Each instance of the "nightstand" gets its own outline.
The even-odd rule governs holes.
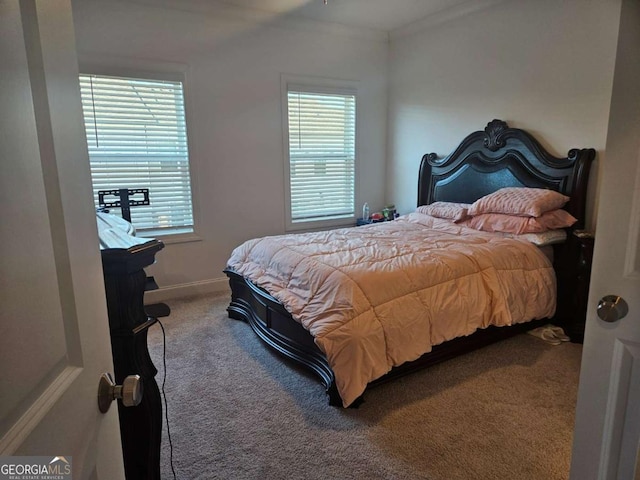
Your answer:
[[[575,230],[568,241],[572,247],[569,249],[571,266],[568,271],[568,284],[564,292],[568,297],[566,301],[566,307],[563,324],[566,332],[574,342],[583,343],[588,304],[589,288],[594,245],[594,235],[582,230]]]

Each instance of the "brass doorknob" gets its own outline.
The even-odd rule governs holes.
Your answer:
[[[125,378],[122,385],[116,385],[109,373],[103,373],[100,379],[98,393],[98,405],[101,413],[105,413],[108,411],[112,401],[116,399],[120,399],[125,407],[136,406],[140,404],[143,394],[143,386],[142,381],[139,375],[130,375]]]
[[[627,315],[628,311],[628,305],[622,297],[614,295],[607,295],[600,300],[597,307],[597,314],[600,319],[606,322],[611,323],[618,321]]]

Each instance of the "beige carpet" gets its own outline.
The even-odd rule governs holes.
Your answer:
[[[169,420],[173,443],[173,463],[178,479],[324,479],[539,480],[568,478],[581,347],[575,344],[549,345],[529,335],[521,335],[367,391],[364,404],[357,409],[329,408],[322,387],[312,376],[281,360],[261,343],[246,324],[226,317],[227,295],[169,302],[173,315],[162,320],[167,333],[167,375],[166,388]],[[161,328],[154,326],[148,336],[152,359],[159,370],[158,385],[163,381]],[[173,478],[169,462],[169,450],[165,427],[162,463],[163,479]]]

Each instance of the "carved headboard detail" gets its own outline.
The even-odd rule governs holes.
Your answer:
[[[418,191],[418,206],[438,201],[445,201],[471,203],[483,196],[504,187],[521,186],[552,189],[569,196],[571,200],[564,208],[579,220],[573,228],[584,228],[586,193],[590,166],[595,156],[595,149],[570,149],[566,157],[554,157],[530,134],[524,130],[509,127],[505,121],[494,119],[483,130],[474,132],[467,136],[450,155],[441,159],[433,152],[423,156],[420,169]]]

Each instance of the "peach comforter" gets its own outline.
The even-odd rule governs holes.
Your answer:
[[[267,237],[247,241],[234,250],[228,266],[269,292],[312,334],[318,347],[324,352],[335,375],[337,387],[345,407],[361,395],[369,382],[382,376],[393,367],[414,359],[431,350],[432,346],[491,325],[504,326],[554,315],[556,300],[556,279],[550,262],[538,248],[529,243],[480,232],[419,213],[411,213],[395,221],[338,230]]]

